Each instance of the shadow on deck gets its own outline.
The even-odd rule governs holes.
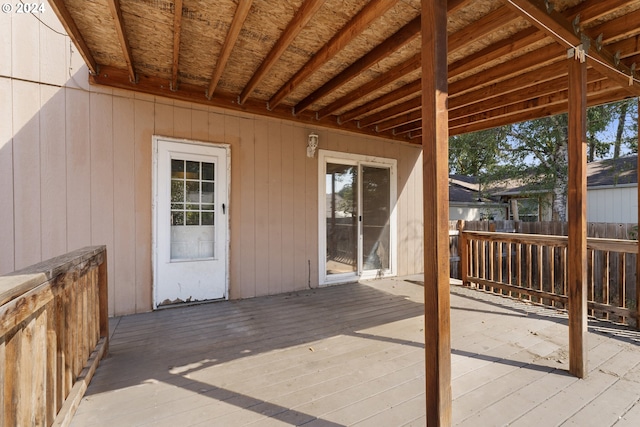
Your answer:
[[[381,426],[424,425],[424,346],[423,289],[418,282],[398,278],[332,287],[282,295],[172,309],[113,319],[110,355],[101,365],[79,408],[71,426],[126,425],[204,425],[239,426],[293,425],[322,426],[369,425]],[[452,331],[453,420],[455,425],[554,425],[563,423],[585,425],[632,425],[640,414],[640,333],[603,322],[590,324],[589,380],[579,380],[567,374],[567,337],[566,316],[560,312],[453,286],[451,295]],[[603,423],[590,423],[599,416]]]

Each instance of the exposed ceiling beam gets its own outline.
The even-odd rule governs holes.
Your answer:
[[[502,6],[472,24],[467,26],[448,37],[447,45],[449,54],[450,54],[472,42],[477,40],[501,27],[506,25],[520,18],[518,14],[514,13],[509,7]]]
[[[493,97],[481,100],[473,103],[469,103],[460,108],[454,110],[450,110],[450,117],[460,118],[468,116],[493,109],[500,105],[504,106],[517,103],[529,99],[534,99],[543,96],[555,93],[564,89],[567,85],[567,76],[566,72],[562,76],[533,85],[522,85],[522,89],[505,93],[497,97]],[[605,79],[600,73],[590,68],[588,71],[588,82],[591,83]]]
[[[397,127],[405,124],[421,120],[422,114],[421,109],[416,111],[410,112],[376,124],[375,128],[376,132],[383,132]]]
[[[80,54],[83,58],[91,74],[98,74],[98,65],[90,50],[71,15],[65,5],[63,0],[49,0],[49,3],[57,17],[64,27],[66,32],[74,43]]]
[[[448,38],[448,45],[449,53],[462,48],[477,39],[501,26],[506,25],[519,17],[506,7],[501,7],[465,29],[455,33]],[[358,95],[363,96],[361,89],[357,89],[318,111],[318,118],[323,118],[355,100]],[[407,73],[419,68],[421,57],[417,54],[401,65],[403,72]],[[410,62],[415,68],[405,66]],[[390,81],[397,80],[399,76]],[[448,5],[453,3],[449,1]],[[340,120],[344,119],[342,116]]]
[[[473,0],[448,0],[447,3],[447,13],[450,14],[454,13],[463,8],[467,6]]]
[[[421,64],[421,55],[419,52],[407,60],[378,76],[374,79],[336,100],[327,106],[318,111],[317,116],[319,120],[350,104],[376,91],[410,73],[420,68]],[[344,120],[349,121],[361,114],[357,114],[347,119],[349,113],[340,116],[339,121]]]
[[[171,89],[175,91],[178,89],[178,80],[179,58],[182,20],[182,10],[183,0],[175,0],[174,7],[174,15],[173,38],[173,53],[172,68]]]
[[[370,25],[373,21],[381,16],[389,10],[396,2],[388,0],[374,0],[366,5],[343,27],[338,31],[330,41],[326,44],[286,83],[272,96],[268,103],[269,108],[274,108],[280,104],[283,100],[312,74],[320,68]]]
[[[583,44],[583,38],[589,42],[588,55],[592,59],[589,64],[605,76],[615,81],[623,88],[635,96],[640,96],[640,85],[632,71],[629,67],[615,59],[614,55],[604,47],[598,47],[594,39],[586,32],[575,26],[559,12],[552,10],[548,12],[544,0],[507,0],[507,4],[523,15],[530,23],[556,40],[566,49]],[[630,76],[634,77],[630,82]]]
[[[420,35],[420,26],[421,20],[419,15],[372,50],[356,61],[340,73],[305,98],[296,105],[293,110],[294,115],[298,115],[305,110],[315,102],[340,87],[377,62],[394,52],[402,46],[414,39]]]
[[[449,84],[449,92],[451,96],[460,96],[465,93],[473,91],[496,83],[503,80],[506,80],[515,75],[523,74],[528,71],[538,69],[548,64],[563,60],[566,56],[566,52],[562,47],[555,45],[551,45],[510,60],[485,70],[481,73],[474,74],[464,79]]]
[[[129,73],[129,77],[132,82],[136,82],[137,78],[133,64],[131,50],[124,25],[122,13],[119,0],[109,0],[108,3],[114,21],[115,27],[123,54],[126,65]]]
[[[535,28],[527,28],[513,35],[506,39],[496,42],[477,52],[461,59],[449,65],[448,69],[449,79],[454,78],[462,73],[467,72],[508,55],[518,52],[532,44],[540,41],[548,37]]]
[[[235,45],[243,25],[250,10],[253,0],[244,0],[239,2],[230,27],[217,60],[213,74],[211,78],[209,86],[207,90],[207,98],[211,98],[216,88],[223,73],[229,58]]]
[[[238,99],[239,103],[243,104],[272,67],[286,50],[319,9],[324,5],[325,0],[306,0],[299,9],[269,53],[258,68],[242,91]]]
[[[566,101],[553,105],[545,105],[520,112],[507,117],[501,116],[496,117],[490,120],[475,123],[465,124],[449,128],[450,135],[458,135],[502,126],[521,122],[538,118],[560,114],[567,111],[568,105]],[[588,106],[599,105],[612,102],[629,97],[628,92],[619,88],[611,91],[595,94],[587,95]]]
[[[358,121],[360,127],[366,127],[383,121],[394,117],[401,114],[415,110],[421,107],[421,97],[420,95],[416,97],[408,100],[379,112],[370,115]]]
[[[588,29],[589,33],[598,35],[603,34],[605,40],[609,43],[624,39],[628,39],[639,34],[640,34],[640,27],[637,22],[640,22],[640,9],[633,12],[623,14],[620,17]]]
[[[344,123],[364,115],[368,112],[377,110],[378,109],[397,100],[418,92],[421,90],[422,84],[421,80],[419,77],[418,79],[382,96],[349,111],[339,116],[338,120],[340,123]],[[421,55],[417,55],[419,59]]]

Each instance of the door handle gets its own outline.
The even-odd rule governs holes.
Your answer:
[[[226,214],[226,207],[224,203],[223,202],[222,207],[223,214]]]

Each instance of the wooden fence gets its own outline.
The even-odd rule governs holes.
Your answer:
[[[516,297],[530,299],[535,302],[564,308],[567,301],[567,237],[562,235],[513,233],[513,229],[521,230],[525,227],[515,227],[507,232],[475,231],[468,230],[465,223],[465,230],[456,236],[456,253],[460,260],[457,271],[463,281],[477,284],[479,288]],[[636,262],[638,251],[637,240],[589,237],[587,241],[588,253],[587,288],[589,315],[637,325],[640,311],[637,303],[640,298],[640,288],[636,282]],[[604,234],[608,230],[621,236],[621,229],[633,231],[633,227],[590,224],[591,233],[597,232]],[[562,231],[567,229],[558,223],[543,223],[529,228],[546,231]]]
[[[84,248],[13,273],[0,278],[0,426],[68,426],[101,358],[106,354],[108,347],[106,248],[101,246]]]

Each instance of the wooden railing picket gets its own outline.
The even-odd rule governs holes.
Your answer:
[[[480,289],[530,299],[534,302],[559,307],[566,307],[567,297],[567,236],[509,233],[463,230],[458,237],[470,251],[466,252],[461,260],[461,265],[466,265],[465,283],[473,283]],[[638,325],[640,317],[638,310],[638,294],[640,294],[640,284],[636,277],[635,290],[635,301],[629,301],[626,256],[634,256],[638,259],[638,242],[628,240],[597,238],[587,238],[588,251],[587,288],[589,313],[600,318],[626,322],[633,318]],[[515,248],[515,277],[510,269],[512,244]],[[507,254],[503,256],[505,247]]]

